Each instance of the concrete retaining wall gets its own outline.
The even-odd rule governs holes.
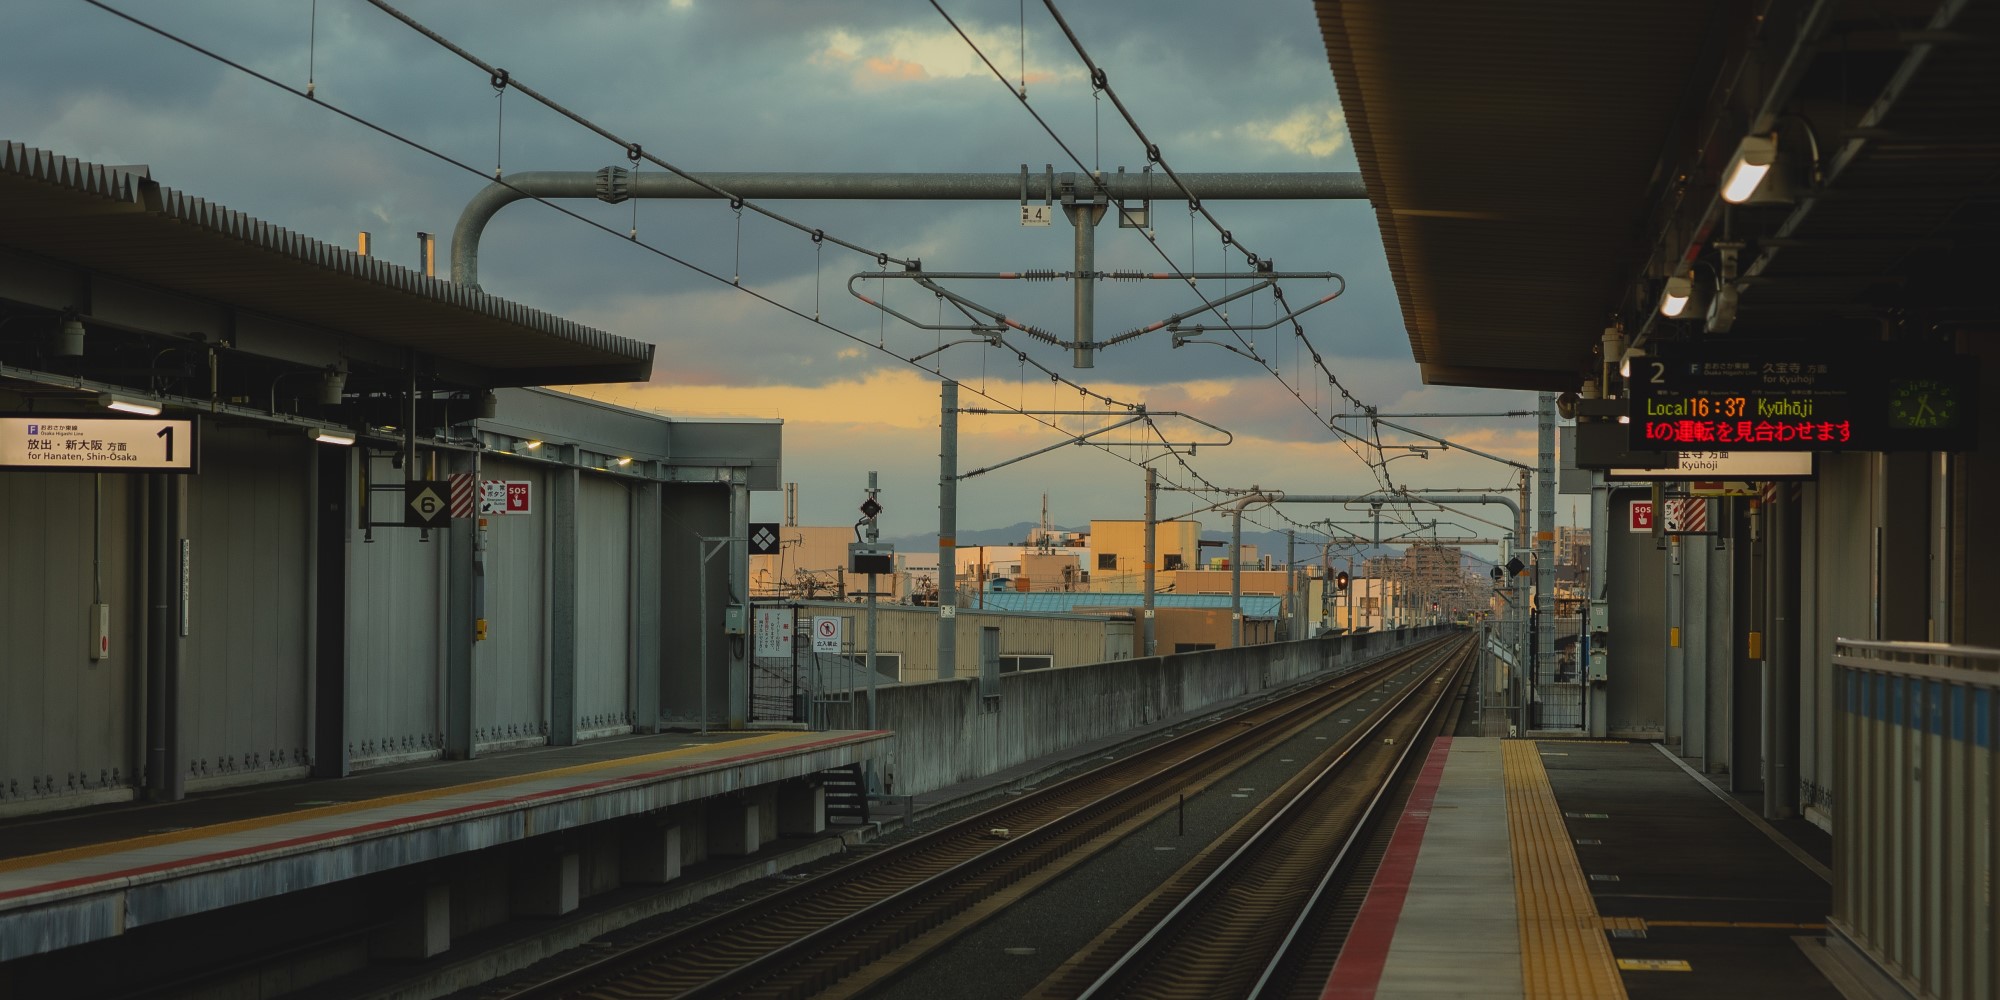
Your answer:
[[[1398,631],[1302,640],[1022,672],[1003,676],[1000,698],[981,701],[976,677],[886,687],[878,692],[877,727],[896,731],[897,739],[882,765],[888,792],[916,795],[1166,719],[1193,715],[1231,699],[1279,687],[1314,676],[1329,675],[1442,632],[1443,628],[1412,628]],[[828,705],[827,725],[833,729],[867,729],[865,694],[850,705]]]

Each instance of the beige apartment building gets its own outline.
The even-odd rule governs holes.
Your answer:
[[[1100,592],[1120,592],[1137,591],[1143,589],[1146,524],[1143,520],[1093,520],[1090,524],[1088,572],[1090,590]],[[1200,522],[1191,520],[1171,520],[1154,523],[1156,590],[1165,590],[1171,586],[1178,570],[1195,568],[1199,562]]]

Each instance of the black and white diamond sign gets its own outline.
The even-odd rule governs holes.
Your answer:
[[[777,555],[780,549],[779,523],[750,523],[748,539],[750,555]]]

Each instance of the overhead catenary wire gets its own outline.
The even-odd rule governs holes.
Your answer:
[[[843,247],[887,263],[911,268],[916,262],[836,237],[734,194],[645,150],[643,145],[614,132],[514,78],[502,68],[489,63],[383,0],[367,0],[370,4],[393,17],[468,63],[486,72],[490,78],[516,90],[576,124],[627,150],[629,154],[648,161],[717,196],[729,200],[733,207],[743,207],[805,234],[818,235]]]
[[[879,266],[885,266],[892,261],[907,268],[919,267],[914,260],[894,256],[882,251],[877,251],[856,243],[825,233],[822,229],[814,228],[738,196],[695,175],[651,153],[645,152],[641,144],[627,139],[621,135],[572,110],[530,86],[515,79],[503,68],[494,65],[482,59],[468,50],[428,27],[384,0],[368,0],[372,5],[395,18],[461,59],[487,73],[491,81],[499,88],[511,87],[584,128],[626,149],[629,156],[633,158],[636,165],[641,158],[648,160],[686,180],[730,201],[731,206],[739,212],[739,227],[741,209],[746,207],[773,220],[814,237],[815,241],[828,240],[853,251],[875,257]],[[1222,230],[1212,213],[1202,206],[1186,188],[1184,184],[1158,156],[1157,147],[1148,141],[1149,157],[1153,158],[1162,165],[1174,182],[1190,199],[1190,204],[1198,209],[1218,231],[1222,233],[1225,245],[1231,242],[1231,237],[1227,230]],[[1285,382],[1276,370],[1257,356],[1254,347],[1244,340],[1240,332],[1235,332],[1239,342],[1242,342],[1250,349],[1252,358],[1259,361],[1260,365],[1279,379],[1299,402],[1311,409],[1311,405],[1306,402],[1302,394]],[[1004,76],[975,44],[959,29],[959,33],[971,45],[985,64],[1004,80]],[[1114,94],[1107,93],[1113,100],[1114,104],[1132,127],[1137,131],[1136,123]],[[1104,75],[1088,58],[1087,53],[1083,53],[1084,58],[1092,67],[1094,85],[1104,87]],[[1356,456],[1375,468],[1387,484],[1386,463],[1371,463],[1357,451]],[[1082,169],[1081,161],[1072,149],[1058,140],[1066,153]],[[1023,47],[1023,85],[1017,96],[1026,107],[1025,88],[1025,64]],[[1064,32],[1070,35],[1073,45],[1077,45],[1081,53],[1080,43],[1069,30],[1067,24],[1063,23]],[[1149,234],[1147,238],[1168,262],[1172,264],[1171,258],[1162,251]],[[1036,113],[1035,118],[1052,137],[1056,134]],[[1295,332],[1299,337],[1304,338],[1303,327],[1294,319]],[[1257,261],[1256,255],[1246,251],[1246,258],[1254,268]],[[729,283],[740,288],[740,261],[738,273]],[[1322,365],[1322,369],[1337,387],[1338,382],[1329,370]],[[1053,3],[1048,6],[1061,24],[1060,13],[1054,9]],[[1050,376],[1058,381],[1068,381],[1050,370]],[[949,15],[933,0],[933,5],[950,20]],[[879,342],[874,346],[886,352],[886,347],[884,343]],[[787,308],[802,318],[806,318],[803,313]],[[942,373],[934,369],[924,369],[936,373],[942,377]],[[1025,13],[1023,9],[1023,31],[1025,34]],[[631,237],[636,240],[636,223]],[[1340,390],[1351,400],[1343,385]],[[739,262],[740,260],[740,229],[739,231]],[[778,304],[764,296],[759,297]],[[954,29],[958,29],[956,23],[952,21]],[[815,316],[811,321],[820,322]],[[1353,450],[1352,444],[1348,447]]]
[[[366,129],[462,171],[485,178],[484,170],[331,102],[325,101],[195,42],[100,0],[83,0],[90,5],[153,34],[321,108]],[[820,318],[806,313],[759,291],[740,284],[658,246],[617,231],[571,209],[518,188],[501,179],[495,182],[514,190],[525,199],[535,201],[567,217],[644,250],[720,284],[728,285],[816,326],[887,355],[927,373],[943,377],[940,371],[923,365]],[[1050,372],[1052,378],[1072,384],[1082,391],[1109,404],[1138,409],[1137,404],[1123,402]],[[1093,442],[1089,445],[1136,466],[1141,463],[1118,453],[1110,446]],[[1002,409],[1020,410],[981,390],[972,391]],[[1030,417],[1058,432],[1061,428],[1050,421]],[[828,235],[825,239],[852,249],[857,249]],[[855,252],[872,253],[864,248]]]
[[[1148,159],[1163,166],[1190,205],[1190,220],[1197,213],[1203,216],[1220,235],[1224,246],[1237,245],[1254,271],[1263,260],[1237,243],[1231,232],[1223,228],[1213,214],[1171,169],[1155,144],[1146,139],[1129,112],[1108,88],[1108,77],[1091,59],[1064,22],[1064,30],[1091,71],[1093,89],[1105,89],[1129,124],[1146,143]],[[1377,448],[1378,460],[1371,460],[1355,446],[1355,442],[1369,444],[1368,440],[1346,431],[1333,422],[1338,418],[1327,418],[1295,388],[1283,379],[1282,375],[1256,352],[1254,346],[1224,317],[1224,326],[1249,353],[1245,356],[1256,362],[1274,377],[1306,408],[1375,474],[1383,487],[1392,489],[1393,483]],[[1073,163],[1091,179],[1101,193],[1105,190],[1097,174],[1086,167],[1078,154],[1027,99],[1025,93],[1007,87],[1021,105]],[[930,0],[931,4],[975,54],[1002,83],[1006,84],[1005,76],[958,22],[943,7],[940,0]],[[1302,325],[1293,319],[1294,335],[1305,343],[1315,359],[1316,366],[1345,399],[1357,407],[1365,406],[1338,379],[1324,363],[1323,358],[1304,333]],[[1178,266],[1148,230],[1141,228],[1139,232],[1168,265],[1186,280],[1187,272]],[[1193,280],[1188,285],[1210,310],[1216,305],[1202,294]],[[1061,22],[1060,13],[1049,3],[1050,11]],[[1123,205],[1117,205],[1122,217],[1126,211]]]

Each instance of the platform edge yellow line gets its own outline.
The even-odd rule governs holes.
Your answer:
[[[1503,743],[1503,773],[1521,948],[1523,993],[1528,1000],[1625,1000],[1627,995],[1605,933],[1606,922],[1598,915],[1534,740],[1510,740]]]

